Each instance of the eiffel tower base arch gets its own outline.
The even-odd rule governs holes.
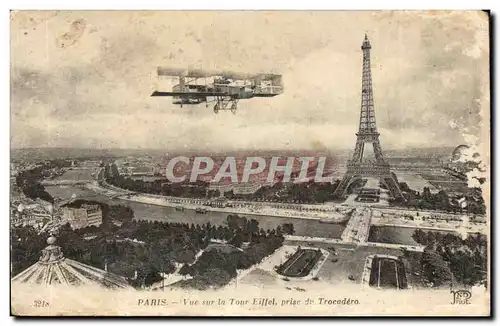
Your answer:
[[[389,171],[386,173],[378,174],[366,173],[360,174],[355,171],[350,171],[348,170],[334,192],[333,196],[336,198],[343,198],[347,196],[347,192],[351,184],[352,184],[358,180],[365,178],[372,178],[379,179],[382,184],[386,187],[393,198],[397,200],[406,200],[400,188],[399,183],[396,176],[393,172]]]

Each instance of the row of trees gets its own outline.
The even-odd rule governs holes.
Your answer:
[[[277,183],[271,186],[264,186],[258,189],[254,194],[250,195],[250,200],[259,200],[281,202],[310,203],[322,203],[333,198],[333,194],[338,185],[339,180],[337,180],[333,183],[319,183],[312,180],[311,181],[299,183]]]
[[[39,166],[32,169],[21,171],[16,177],[16,186],[22,191],[25,196],[34,200],[38,199],[38,198],[48,202],[53,203],[54,201],[53,197],[47,192],[41,182],[44,177],[44,173],[47,173],[48,170],[43,166]]]
[[[431,231],[427,232],[417,229],[413,235],[413,239],[419,243],[426,246],[421,259],[421,265],[424,277],[436,287],[444,285],[448,285],[453,282],[467,286],[472,286],[486,281],[487,269],[487,237],[480,234],[471,234],[465,239],[453,234],[436,232]]]
[[[121,176],[115,163],[105,165],[103,177],[106,182],[120,188],[136,192],[146,193],[159,195],[179,197],[198,198],[203,198],[207,196],[209,184],[202,181],[197,181],[194,183],[189,182],[189,180],[179,183],[171,183],[166,179],[158,179],[151,181],[136,180]]]
[[[35,263],[40,259],[41,251],[47,245],[46,243],[47,237],[41,237],[33,227],[17,227],[11,229],[10,235],[11,253],[11,272],[13,276],[19,273]]]
[[[450,198],[449,194],[444,189],[436,193],[431,193],[429,187],[424,187],[422,193],[410,189],[406,183],[400,183],[401,190],[402,190],[409,201],[400,204],[418,209],[433,210],[438,210],[456,213],[462,212],[482,215],[486,213],[486,207],[480,188],[471,188],[467,193],[463,193],[466,200],[467,204],[464,208],[455,198]]]
[[[334,183],[318,183],[313,181],[287,184],[279,182],[271,186],[264,186],[260,188],[253,194],[235,194],[232,190],[224,193],[223,196],[231,200],[253,200],[279,202],[322,203],[332,198],[339,181],[338,180]],[[213,190],[209,189],[209,183],[201,181],[197,181],[194,183],[187,181],[179,183],[171,183],[164,179],[160,179],[152,181],[135,180],[121,176],[115,164],[105,166],[104,175],[106,181],[115,186],[132,191],[146,193],[161,195],[194,198],[215,198],[221,195],[220,190]]]
[[[224,197],[233,200],[244,200],[278,202],[311,203],[321,203],[333,199],[335,190],[339,183],[339,179],[332,183],[319,183],[312,181],[300,183],[286,183],[278,182],[273,185],[260,187],[254,194],[236,194],[232,191],[224,192]],[[105,177],[108,182],[118,187],[133,191],[147,193],[171,196],[198,198],[211,198],[218,197],[222,194],[217,190],[209,190],[209,183],[200,181],[193,183],[186,181],[182,183],[169,183],[165,178],[149,182],[122,177],[115,165],[111,164],[105,167]],[[427,186],[420,192],[410,189],[407,183],[401,182],[400,187],[408,201],[404,202],[393,200],[393,204],[409,206],[417,209],[440,210],[451,212],[464,212],[476,214],[485,214],[486,207],[479,188],[472,189],[466,194],[467,206],[463,208],[456,199],[451,199],[445,189],[433,194]],[[348,194],[356,188],[362,187],[366,181],[360,179],[349,186]]]
[[[28,198],[35,199],[39,198],[46,201],[53,203],[54,201],[53,197],[45,190],[44,186],[40,183],[43,179],[54,176],[54,170],[59,170],[71,166],[71,160],[55,159],[54,160],[46,161],[42,164],[30,169],[22,171],[16,175],[16,186],[20,188],[21,190]]]

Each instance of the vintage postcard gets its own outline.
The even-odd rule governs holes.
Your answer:
[[[10,80],[11,143],[10,174],[11,315],[19,316],[489,316],[491,287],[490,250],[490,13],[477,11],[11,11]]]

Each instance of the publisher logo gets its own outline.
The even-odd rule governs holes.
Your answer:
[[[451,303],[451,304],[456,305],[454,304],[461,305],[471,304],[471,302],[469,301],[472,295],[470,291],[464,290],[458,290],[456,291],[452,290],[449,292],[453,295],[453,299]]]

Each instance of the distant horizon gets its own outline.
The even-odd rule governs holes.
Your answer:
[[[55,148],[41,147],[39,148],[12,148],[10,152],[10,162],[33,162],[57,159],[75,159],[106,158],[150,156],[154,158],[180,156],[195,156],[218,157],[226,156],[241,157],[259,156],[286,157],[309,156],[307,157],[325,156],[337,160],[344,161],[349,159],[355,148],[349,149],[252,149],[232,150],[182,149],[136,148],[130,148],[126,149],[118,148],[65,148],[59,147]],[[441,160],[452,156],[457,147],[444,147],[392,149],[391,148],[384,150],[384,155],[387,160],[416,158],[420,159],[437,159]]]
[[[188,148],[183,149],[175,148],[172,149],[156,147],[75,147],[58,146],[54,147],[10,147],[10,150],[31,150],[58,149],[62,150],[66,149],[75,150],[156,150],[182,151],[185,152],[194,151],[215,152],[219,151],[224,152],[229,151],[233,151],[236,149],[226,148],[216,149],[192,148],[188,149]],[[248,148],[237,149],[235,150],[243,152],[246,151],[295,151],[299,150],[310,151],[345,151],[354,150],[354,143],[352,148],[326,148],[322,149],[318,148],[266,148]],[[407,147],[403,148],[399,147],[383,147],[384,151],[420,150],[431,149],[454,148],[465,145],[463,144],[455,145],[450,145],[411,147]]]

